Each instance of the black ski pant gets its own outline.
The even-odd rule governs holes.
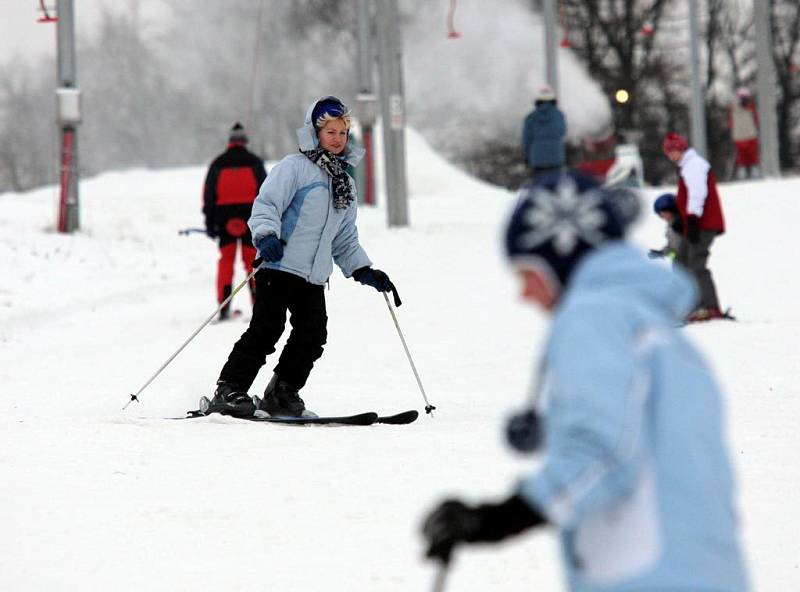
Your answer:
[[[245,391],[249,389],[266,360],[266,356],[276,351],[275,346],[283,333],[288,310],[292,329],[274,371],[280,378],[299,390],[305,385],[315,361],[321,357],[327,337],[327,316],[323,286],[312,284],[293,274],[269,269],[262,269],[256,275],[256,291],[252,318],[248,328],[236,343],[220,373],[220,380],[233,384]]]
[[[696,282],[699,290],[699,307],[709,309],[720,309],[715,284],[707,264],[710,253],[710,248],[718,232],[702,230],[697,243],[692,243],[686,236],[682,237],[676,256],[675,262],[681,265],[692,275]]]

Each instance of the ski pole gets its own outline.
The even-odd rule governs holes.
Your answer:
[[[124,410],[134,401],[139,401],[138,397],[143,391],[172,361],[197,335],[206,326],[211,322],[214,318],[231,300],[255,275],[258,271],[262,261],[260,258],[253,261],[253,270],[231,293],[204,322],[164,363],[148,381],[134,394],[130,394],[130,399],[122,409]]]
[[[194,233],[201,233],[205,234],[206,230],[204,228],[192,227],[188,227],[190,228],[179,229],[178,232],[179,235],[188,235]]]
[[[430,404],[427,397],[423,386],[400,327],[393,308],[390,302],[387,292],[383,292],[383,295],[403,346],[407,357],[409,361],[420,390],[426,405],[425,408],[426,413],[430,414],[437,408]]]
[[[436,573],[432,590],[434,592],[443,592],[445,588],[446,579],[448,574],[449,562],[442,561]]]

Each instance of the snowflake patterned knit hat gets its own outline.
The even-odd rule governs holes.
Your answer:
[[[584,256],[607,241],[622,239],[631,223],[637,217],[640,208],[638,195],[628,188],[602,188],[589,178],[574,172],[567,172],[547,176],[523,188],[517,205],[508,224],[505,239],[506,252],[512,263],[524,267],[543,268],[557,278],[561,288],[565,286],[574,268]]]

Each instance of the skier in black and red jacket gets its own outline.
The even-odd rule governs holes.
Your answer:
[[[257,255],[247,223],[251,213],[252,205],[267,175],[262,159],[247,149],[248,138],[242,125],[237,122],[231,129],[227,149],[211,163],[205,181],[203,203],[206,232],[209,237],[219,239],[220,258],[218,263],[216,289],[218,303],[222,303],[231,293],[237,244],[241,244],[241,257],[248,275],[252,270],[252,263]],[[220,310],[220,321],[230,318],[230,302]],[[255,284],[252,280],[249,287],[254,298]]]

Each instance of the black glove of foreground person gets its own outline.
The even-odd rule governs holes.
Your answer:
[[[429,514],[422,527],[422,533],[428,544],[426,557],[448,563],[455,545],[462,542],[489,542],[498,541],[532,527],[546,523],[545,517],[527,503],[518,495],[513,495],[502,503],[496,504],[487,504],[471,507],[458,500],[448,500],[442,503]]]

